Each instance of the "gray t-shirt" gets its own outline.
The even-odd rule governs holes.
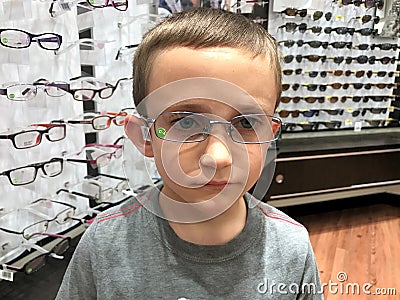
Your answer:
[[[114,207],[100,214],[83,235],[69,264],[56,299],[74,300],[81,299],[218,299],[323,299],[318,271],[307,230],[301,225],[277,209],[256,200],[247,194],[245,198],[248,205],[250,201],[257,201],[257,206],[249,205],[245,227],[238,236],[224,245],[210,246],[202,246],[187,242],[179,238],[172,229],[167,221],[154,215],[141,205],[144,198],[137,199],[133,198],[118,207]],[[145,194],[148,200],[158,204],[159,190],[154,188]]]

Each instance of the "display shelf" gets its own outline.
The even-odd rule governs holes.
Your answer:
[[[400,194],[400,170],[397,165],[400,160],[400,128],[385,128],[365,130],[361,132],[347,131],[317,132],[289,134],[284,134],[278,145],[278,151],[275,172],[270,189],[264,200],[275,206],[284,206],[316,202],[386,192]]]

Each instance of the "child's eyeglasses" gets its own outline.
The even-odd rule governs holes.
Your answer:
[[[212,126],[220,124],[226,125],[227,133],[231,138],[235,142],[243,144],[260,144],[272,142],[278,139],[282,122],[279,118],[264,114],[248,114],[236,116],[229,121],[216,121],[203,114],[191,112],[164,112],[155,119],[145,119],[149,127],[151,123],[156,135],[160,139],[168,141],[184,143],[201,142],[207,139],[211,132]],[[277,132],[273,133],[277,127]]]

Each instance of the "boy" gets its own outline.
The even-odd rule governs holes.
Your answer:
[[[154,158],[157,169],[163,180],[162,185],[151,189],[135,199],[99,215],[82,237],[68,268],[56,299],[286,299],[323,299],[317,267],[306,229],[277,209],[256,200],[246,193],[256,182],[264,165],[268,146],[274,139],[279,130],[280,121],[272,116],[280,96],[281,74],[278,51],[274,40],[263,28],[242,16],[215,9],[196,9],[173,15],[147,33],[135,54],[133,68],[133,96],[139,116],[127,116],[125,127],[128,137],[145,156]]]

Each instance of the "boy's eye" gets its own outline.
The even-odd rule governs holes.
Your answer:
[[[200,123],[197,121],[195,116],[186,116],[184,117],[179,117],[172,120],[171,121],[171,126],[175,129],[179,130],[180,129],[188,130],[189,129],[193,129],[199,127]]]
[[[232,121],[232,126],[233,126],[238,129],[254,129],[260,122],[256,117],[246,116],[239,116],[241,117],[237,117],[233,120]]]

